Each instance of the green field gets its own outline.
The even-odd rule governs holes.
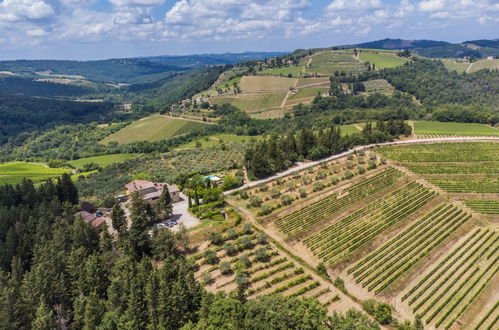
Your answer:
[[[68,161],[69,164],[77,168],[83,168],[84,164],[94,163],[102,167],[110,166],[113,163],[119,163],[124,161],[130,159],[136,158],[140,156],[139,154],[113,154],[111,155],[107,155],[83,158],[71,161]]]
[[[245,76],[241,78],[240,85],[241,89],[246,92],[264,91],[273,92],[283,91],[287,91],[297,82],[297,78],[291,78],[268,76]]]
[[[368,62],[375,65],[375,67],[379,69],[386,68],[390,68],[402,65],[408,61],[408,59],[401,57],[399,57],[393,54],[386,53],[362,52],[359,55],[360,60],[364,62]]]
[[[201,145],[199,148],[209,148],[219,146],[223,143],[225,144],[238,143],[246,143],[254,139],[259,138],[256,136],[252,136],[229,134],[218,134],[214,135],[189,142],[180,146],[178,149],[183,149],[198,148],[196,145],[198,141]]]
[[[308,87],[310,88],[299,89],[296,93],[289,96],[288,100],[295,100],[305,98],[311,98],[317,96],[317,94],[321,94],[325,93],[329,91],[329,88],[325,87]]]
[[[441,60],[448,71],[457,71],[458,73],[462,73],[466,72],[466,71],[470,65],[470,63],[468,62],[458,61],[454,59],[441,59]]]
[[[24,179],[30,179],[34,181],[40,181],[48,179],[48,178],[60,176],[62,174],[69,171],[68,169],[50,168],[42,164],[35,163],[17,162],[10,162],[6,163],[0,164],[0,184],[15,184],[20,182]]]
[[[469,123],[441,122],[431,121],[415,121],[414,126],[415,134],[419,137],[443,137],[466,136],[499,136],[499,129],[494,128],[486,125],[485,124]]]
[[[398,162],[482,162],[499,161],[499,144],[492,142],[469,142],[467,143],[444,143],[426,144],[406,146],[393,146],[380,148],[379,152],[391,159]]]
[[[209,101],[213,104],[219,104],[219,105],[227,103],[236,106],[242,110],[249,113],[271,108],[278,108],[281,104],[285,97],[287,93],[281,93],[257,94],[250,95],[241,94],[236,97],[214,97]]]
[[[371,92],[393,90],[395,89],[389,82],[384,79],[373,79],[375,80],[370,80],[363,82],[364,86],[365,86],[366,92]]]
[[[356,73],[360,72],[365,71],[365,66],[354,58],[351,50],[343,50],[339,51],[326,51],[313,56],[311,64],[306,69],[306,73],[317,73],[323,75],[330,75],[336,71],[342,71],[350,73]]]
[[[499,70],[499,59],[494,59],[490,60],[484,59],[472,63],[471,67],[470,67],[468,72],[470,73],[478,71],[484,69],[495,70]]]
[[[299,78],[296,86],[297,88],[301,88],[300,87],[312,84],[321,84],[323,83],[326,87],[326,83],[328,86],[330,82],[329,78],[323,77],[321,78]]]
[[[261,71],[257,71],[257,75],[278,75],[287,76],[290,74],[294,77],[299,77],[304,68],[303,65],[292,65],[292,66],[277,68],[271,68],[265,69]]]
[[[134,122],[117,132],[105,138],[102,142],[106,144],[114,141],[121,144],[125,144],[140,141],[146,141],[153,142],[189,133],[197,129],[203,128],[206,124],[198,122],[168,117],[160,115],[154,115]]]
[[[352,124],[353,125],[341,125],[340,128],[340,132],[342,136],[347,134],[349,135],[357,133],[360,133],[360,131],[356,126]]]

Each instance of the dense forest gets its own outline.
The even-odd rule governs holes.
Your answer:
[[[73,216],[77,209],[78,193],[68,176],[63,176],[55,182],[49,181],[35,188],[30,180],[14,186],[8,185],[0,187],[0,308],[0,329],[180,329],[269,329],[338,329],[379,329],[378,325],[361,312],[351,310],[344,315],[327,316],[327,310],[314,299],[286,298],[279,295],[246,300],[243,282],[235,294],[229,295],[207,293],[194,277],[191,264],[185,255],[189,240],[183,231],[175,235],[166,229],[153,231],[152,237],[148,237],[148,224],[151,220],[151,211],[148,203],[137,197],[132,198],[131,228],[123,227],[123,214],[115,210],[113,222],[119,229],[119,239],[114,241],[105,229],[100,231],[78,217]]]

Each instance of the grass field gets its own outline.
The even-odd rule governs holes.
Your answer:
[[[299,88],[303,86],[314,84],[324,83],[325,84],[329,84],[330,81],[329,78],[323,77],[319,78],[299,78],[297,83],[296,87]]]
[[[168,117],[160,115],[154,115],[134,122],[117,132],[112,134],[104,139],[102,142],[106,144],[113,141],[117,142],[120,144],[125,144],[140,141],[147,141],[152,142],[170,138],[176,136],[182,135],[204,127],[206,124],[198,122]]]
[[[355,133],[359,133],[361,132],[356,126],[352,124],[353,125],[341,125],[340,128],[340,132],[342,136],[347,134],[350,135]]]
[[[390,68],[402,65],[410,60],[402,57],[399,57],[393,54],[387,53],[363,52],[359,52],[359,59],[364,62],[368,62],[375,65],[375,67],[379,69],[386,68]]]
[[[466,72],[466,71],[470,65],[470,63],[468,62],[460,61],[453,59],[441,59],[441,60],[448,71],[457,71],[458,73],[462,73]]]
[[[354,58],[351,50],[342,50],[338,51],[326,51],[322,53],[312,56],[312,61],[310,65],[306,69],[306,73],[317,73],[323,75],[330,75],[336,71],[342,71],[350,73],[356,73],[360,72],[365,71],[365,66]]]
[[[310,99],[314,97],[318,94],[322,94],[328,92],[329,88],[319,87],[310,87],[308,88],[300,89],[295,93],[290,95],[288,99],[289,100],[293,100],[306,98]]]
[[[484,59],[472,63],[472,64],[468,72],[469,73],[475,72],[480,70],[483,69],[495,70],[499,70],[499,59],[495,59],[491,60]]]
[[[56,177],[61,175],[64,173],[69,171],[68,169],[50,168],[42,164],[35,163],[17,162],[11,162],[7,163],[0,164],[0,184],[15,184],[20,182],[24,179],[30,179],[34,181],[40,181],[45,180],[52,177]]]
[[[196,145],[198,141],[201,145],[199,148],[208,148],[216,146],[220,146],[223,143],[227,144],[230,143],[246,143],[254,139],[259,138],[255,136],[251,136],[228,134],[218,134],[214,135],[189,142],[180,146],[178,149],[198,148]]]
[[[246,92],[264,91],[269,92],[288,91],[290,87],[295,86],[293,85],[297,82],[297,78],[291,78],[268,76],[245,76],[241,78],[240,86],[243,91]]]
[[[249,113],[271,108],[276,108],[280,106],[285,97],[287,93],[283,92],[283,93],[254,94],[249,95],[245,94],[241,94],[235,97],[216,97],[212,98],[210,102],[213,104],[223,104],[227,103],[236,106],[242,110]]]
[[[124,161],[130,159],[136,158],[140,156],[139,154],[110,154],[112,155],[107,155],[91,157],[78,159],[79,160],[68,161],[69,164],[77,168],[83,168],[84,164],[94,163],[102,167],[110,166],[113,163],[119,163]]]
[[[416,121],[414,124],[414,128],[415,134],[419,137],[443,137],[466,136],[499,136],[499,129],[494,128],[486,125],[485,124],[469,123],[441,122],[431,121]]]

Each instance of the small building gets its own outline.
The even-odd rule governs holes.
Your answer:
[[[492,60],[495,58],[493,56],[489,56],[488,55],[487,60]]]
[[[161,195],[165,186],[166,186],[170,194],[171,199],[173,203],[180,201],[180,192],[177,186],[164,183],[155,183],[145,180],[135,180],[125,185],[126,191],[128,195],[129,195],[137,191],[144,199],[148,201],[152,201],[158,199]]]
[[[89,223],[95,220],[98,217],[94,214],[96,213],[92,213],[85,211],[80,211],[75,214],[75,217],[81,217],[85,222],[89,222]]]
[[[103,217],[99,217],[95,219],[90,223],[96,228],[100,228],[106,221],[107,220]]]

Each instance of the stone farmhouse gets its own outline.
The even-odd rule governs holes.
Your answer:
[[[177,186],[164,183],[156,183],[145,180],[135,180],[125,185],[126,191],[128,195],[132,194],[134,192],[138,191],[143,198],[148,201],[154,201],[160,197],[165,187],[167,188],[170,194],[171,199],[173,203],[180,201],[180,192]]]

